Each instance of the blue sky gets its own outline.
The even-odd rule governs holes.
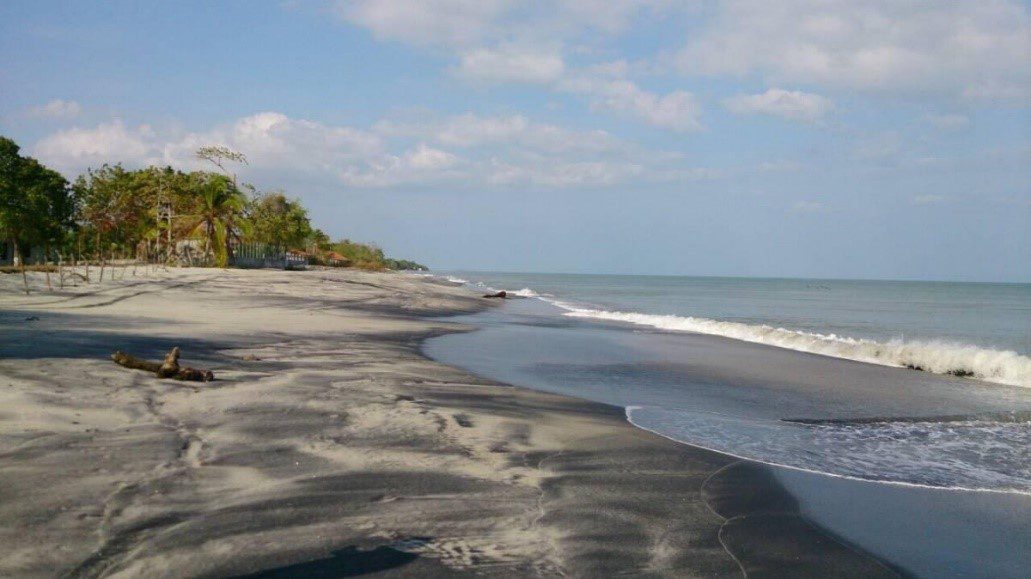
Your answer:
[[[380,243],[390,254],[418,259],[436,268],[582,272],[1031,281],[1031,7],[1021,1],[766,1],[571,0],[529,3],[506,0],[361,0],[310,2],[25,2],[0,5],[0,132],[69,177],[104,162],[200,168],[190,153],[203,144],[226,144],[251,159],[240,175],[262,189],[281,189],[304,200],[316,224],[332,235]]]

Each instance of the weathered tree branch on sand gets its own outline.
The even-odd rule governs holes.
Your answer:
[[[166,356],[162,363],[153,362],[134,357],[121,351],[113,352],[112,359],[115,363],[124,367],[152,372],[159,378],[170,378],[183,381],[189,381],[206,382],[214,380],[213,372],[204,370],[187,367],[181,367],[178,363],[180,351],[179,347],[174,347]]]
[[[111,356],[114,362],[124,367],[132,369],[144,370],[153,373],[157,373],[161,366],[161,364],[137,358],[121,351],[117,351]]]
[[[178,360],[180,356],[180,350],[178,346],[176,346],[167,354],[159,368],[157,369],[156,373],[159,378],[169,378],[178,373],[179,369]]]

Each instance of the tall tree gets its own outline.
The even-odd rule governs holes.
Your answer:
[[[63,176],[29,157],[21,157],[18,145],[8,138],[0,137],[0,237],[11,242],[17,252],[22,254],[33,245],[49,248],[61,238],[63,230],[70,226],[72,215],[75,209],[75,201]]]
[[[235,186],[237,185],[237,179],[236,174],[228,170],[226,166],[229,162],[248,164],[246,156],[242,153],[222,145],[213,145],[199,148],[194,155],[199,159],[205,160],[215,165],[226,176],[230,178]]]
[[[199,148],[195,153],[196,158],[208,161],[218,167],[226,177],[230,178],[233,190],[239,191],[239,187],[236,174],[227,169],[226,164],[230,162],[248,164],[246,156],[242,153],[223,145],[213,145]],[[231,224],[225,231],[225,255],[219,259],[216,253],[217,261],[223,262],[222,268],[233,257],[231,239],[235,232]],[[246,186],[253,190],[253,187]]]
[[[307,243],[313,232],[307,212],[298,199],[288,199],[281,191],[257,195],[250,201],[248,209],[249,232],[247,238],[251,241],[282,249],[301,248]]]
[[[125,170],[120,164],[112,165],[105,164],[98,169],[91,169],[77,179],[73,187],[81,202],[79,217],[88,234],[92,236],[97,257],[103,260],[112,246],[133,250],[153,221],[153,207],[154,201],[143,172]]]
[[[21,167],[22,159],[19,153],[20,148],[13,140],[0,136],[0,238],[5,242],[16,242],[15,228],[17,224],[16,204],[19,174]]]
[[[323,249],[331,243],[331,237],[319,228],[313,229],[313,231],[309,239],[314,251],[318,251]]]
[[[229,178],[220,174],[198,172],[193,174],[196,213],[186,216],[186,230],[193,235],[201,235],[206,240],[207,250],[213,255],[217,266],[226,268],[231,254],[230,240],[237,234],[236,230],[246,205],[246,198]]]

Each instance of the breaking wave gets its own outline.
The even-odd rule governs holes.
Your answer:
[[[621,322],[664,330],[708,334],[804,352],[882,365],[914,369],[937,374],[970,377],[994,383],[1031,388],[1031,358],[1009,350],[1000,350],[941,340],[909,340],[895,339],[884,341],[795,330],[763,324],[751,324],[698,317],[637,313],[586,308],[556,299],[547,294],[541,294],[530,288],[506,291],[512,297],[538,298],[567,311],[564,316]],[[452,276],[436,276],[457,284],[472,284],[467,280]],[[498,291],[492,287],[477,281],[476,286],[489,291]]]
[[[550,300],[555,305],[567,310],[566,316],[623,322],[665,330],[690,332],[714,335],[811,353],[883,365],[903,367],[935,373],[976,378],[995,383],[1025,387],[1031,387],[1031,358],[1012,351],[988,349],[970,345],[940,341],[915,341],[893,340],[883,342],[867,339],[859,339],[831,334],[821,334],[763,325],[756,325],[703,318],[648,314],[580,308],[566,303]]]

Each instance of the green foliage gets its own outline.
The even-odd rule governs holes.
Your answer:
[[[316,263],[331,263],[372,270],[395,269],[427,269],[419,263],[388,258],[378,246],[346,240],[332,242],[324,231],[313,228],[307,211],[298,199],[292,199],[280,192],[258,193],[249,200],[225,167],[225,162],[247,163],[243,154],[221,146],[203,147],[195,154],[222,169],[222,173],[200,171],[187,173],[164,166],[129,171],[119,164],[105,164],[80,175],[71,187],[61,175],[20,154],[16,143],[0,136],[0,239],[13,240],[22,248],[38,245],[48,248],[92,248],[95,258],[103,259],[113,252],[150,256],[171,238],[174,243],[191,239],[203,243],[203,252],[214,264],[224,268],[231,261],[233,247],[240,241],[281,250],[306,249]],[[172,228],[158,219],[159,207],[171,209]]]
[[[410,260],[387,258],[385,264],[388,269],[400,271],[426,271],[430,268],[426,266]]]
[[[319,243],[320,254],[317,261],[328,264],[330,261],[329,257],[332,252],[343,258],[345,266],[369,270],[427,270],[427,267],[413,261],[393,259],[385,256],[384,251],[374,244],[361,243],[346,239],[330,243]]]
[[[320,229],[314,229],[311,235],[310,240],[311,244],[317,249],[321,249],[324,246],[328,246],[331,242],[330,237]]]
[[[186,222],[185,229],[192,236],[198,236],[205,240],[207,251],[213,254],[217,267],[227,267],[231,253],[231,239],[238,234],[236,228],[242,218],[246,203],[246,198],[231,179],[219,174],[199,172],[191,174],[193,182],[191,189],[195,204],[196,213],[183,216]]]
[[[314,232],[306,210],[297,199],[289,199],[282,193],[274,192],[256,195],[248,204],[247,233],[244,239],[249,242],[258,243],[281,249],[301,249],[313,238]]]
[[[338,254],[344,258],[349,266],[363,269],[376,270],[387,269],[385,256],[382,249],[372,244],[365,244],[345,239],[328,244],[327,250]]]
[[[134,171],[126,170],[120,165],[106,165],[91,170],[77,179],[73,188],[80,202],[78,216],[82,236],[100,259],[109,249],[132,253],[156,244],[161,233],[157,222],[159,202],[168,205],[173,216],[171,235],[173,242],[194,238],[204,241],[204,253],[211,256],[216,266],[228,265],[232,239],[238,237],[246,203],[245,197],[230,178],[217,173],[203,172],[184,173],[170,168],[151,167]]]
[[[97,169],[92,169],[77,178],[73,188],[80,203],[78,217],[85,237],[92,238],[94,249],[99,256],[104,249],[113,246],[118,248],[133,244],[139,237],[141,232],[153,228],[154,216],[152,210],[156,193],[149,188],[145,172],[128,171],[118,164],[112,166],[106,164]]]
[[[0,238],[12,241],[23,252],[34,244],[48,249],[61,243],[64,231],[72,225],[72,216],[75,210],[75,198],[69,189],[67,181],[58,173],[44,166],[34,159],[20,156],[20,147],[9,139],[0,136]]]

